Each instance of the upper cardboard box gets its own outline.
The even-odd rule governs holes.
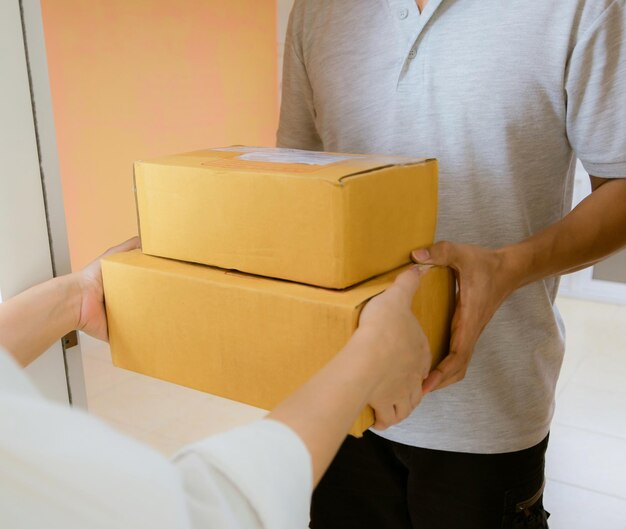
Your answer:
[[[437,211],[437,160],[390,156],[370,156],[324,153],[284,149],[231,147],[186,153],[135,163],[135,181],[142,249],[147,254],[209,265],[335,289],[345,288],[408,263],[411,249],[433,243]]]

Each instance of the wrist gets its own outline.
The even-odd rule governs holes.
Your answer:
[[[509,286],[511,292],[531,282],[534,271],[534,254],[531,248],[526,244],[521,243],[503,247],[494,251],[499,261],[499,268],[500,276],[504,278],[505,283]]]
[[[350,380],[363,395],[363,406],[367,403],[374,392],[380,381],[380,375],[384,370],[389,358],[385,353],[388,350],[380,333],[364,328],[358,328],[340,354],[349,364],[344,372]]]
[[[83,287],[80,274],[76,273],[72,273],[58,278],[62,285],[64,294],[65,303],[66,303],[64,311],[68,316],[68,322],[70,327],[67,332],[74,330],[79,330],[81,327],[81,323],[83,292]]]

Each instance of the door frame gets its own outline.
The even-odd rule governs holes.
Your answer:
[[[5,300],[35,284],[71,272],[62,192],[40,4],[39,0],[11,0],[0,3],[0,62],[5,73],[0,108],[1,123],[0,138],[3,165],[0,174],[0,290]],[[28,374],[44,395],[57,401],[86,407],[86,397],[80,345],[73,334],[54,345],[27,368]]]

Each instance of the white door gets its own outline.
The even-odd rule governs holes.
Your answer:
[[[30,0],[23,2],[22,11],[18,0],[0,1],[0,286],[0,300],[7,299],[33,285],[69,271],[67,244],[52,115],[39,1]],[[45,395],[60,402],[84,405],[84,386],[79,348],[71,335],[64,343],[60,340],[27,369],[30,376]]]

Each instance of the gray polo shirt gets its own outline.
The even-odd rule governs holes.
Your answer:
[[[547,0],[542,2],[490,0],[431,0],[421,15],[413,0],[297,0],[291,15],[285,54],[282,107],[278,137],[278,146],[352,153],[386,153],[438,157],[440,164],[440,198],[437,238],[495,248],[521,240],[562,218],[570,210],[575,156],[579,157],[590,174],[601,177],[626,177],[626,20],[624,0]],[[548,432],[554,404],[555,387],[564,352],[564,332],[554,302],[559,280],[550,278],[518,290],[500,308],[481,336],[464,381],[428,395],[410,418],[381,434],[395,441],[428,448],[479,453],[498,453],[523,449],[538,443]]]

